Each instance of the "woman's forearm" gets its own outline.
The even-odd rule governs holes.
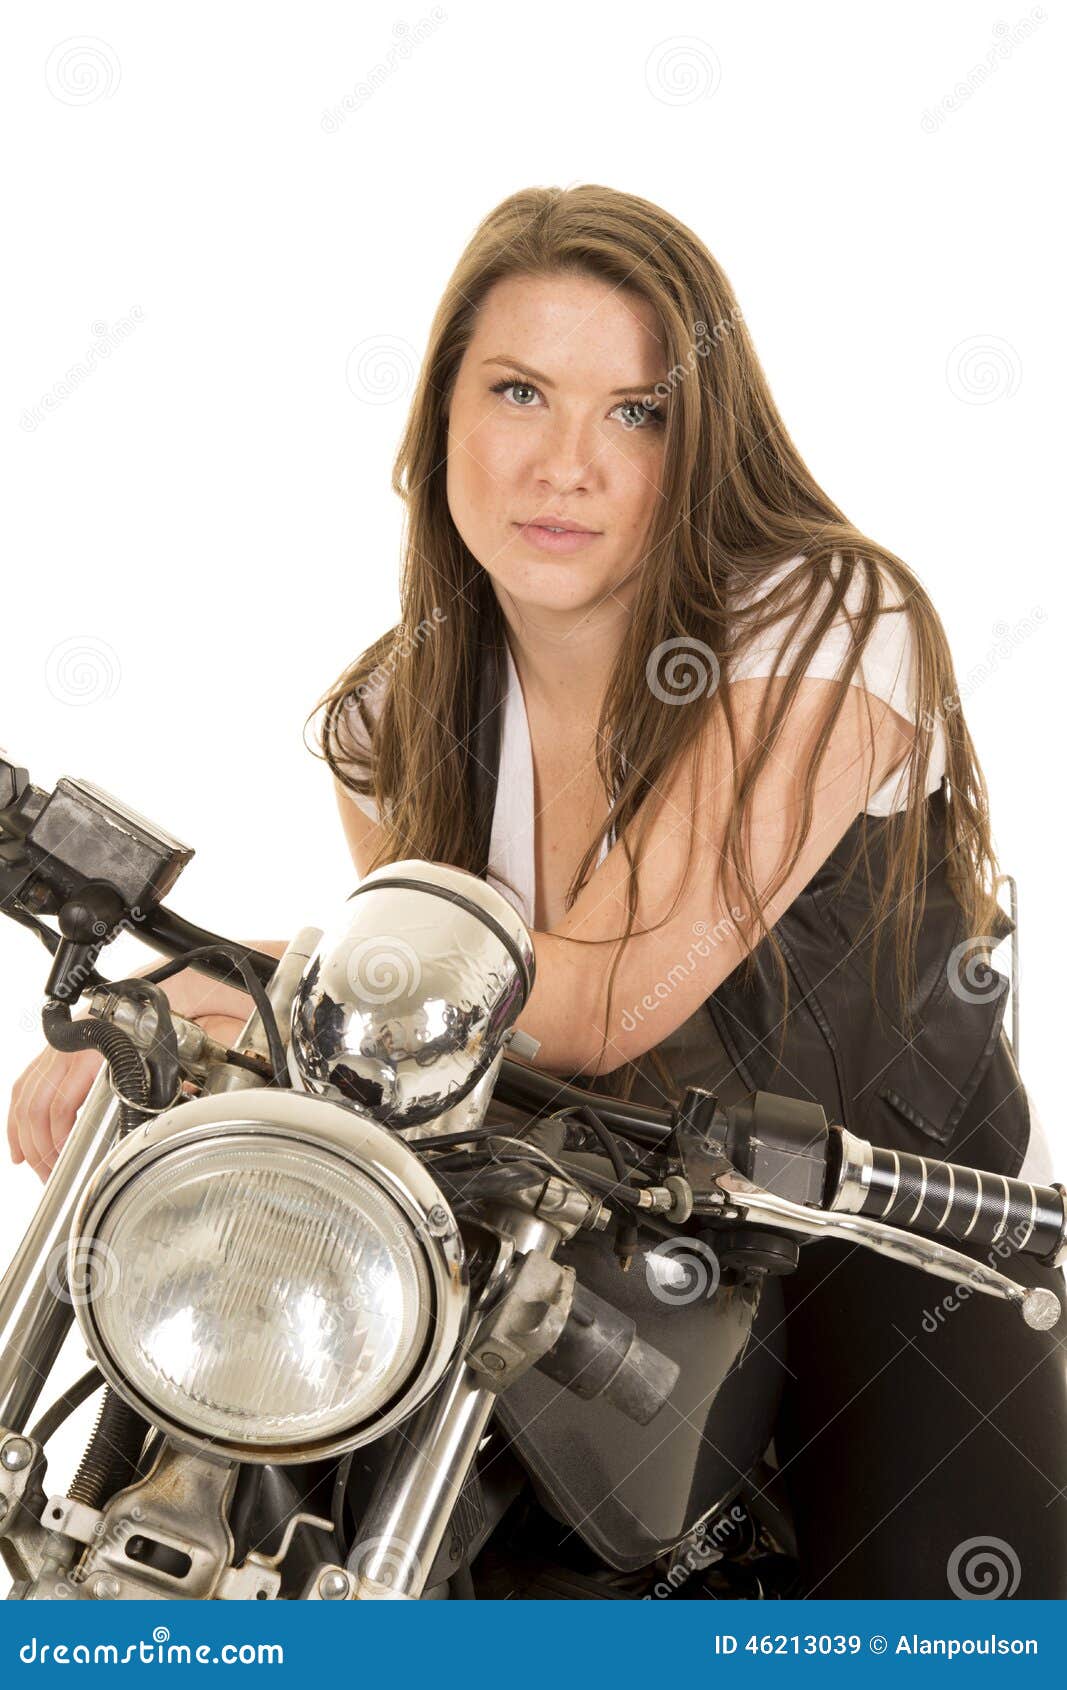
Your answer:
[[[518,1029],[538,1040],[540,1047],[534,1060],[535,1066],[564,1076],[605,1071],[612,1066],[610,1044],[606,1066],[598,1067],[592,1055],[594,1029],[599,1043],[599,1027],[594,1028],[597,1007],[590,995],[590,981],[599,978],[599,969],[590,966],[590,952],[552,933],[537,931],[532,934],[535,953],[535,981],[531,995],[516,1024]]]

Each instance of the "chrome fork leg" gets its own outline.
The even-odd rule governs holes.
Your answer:
[[[496,1405],[496,1394],[482,1386],[462,1357],[457,1360],[430,1402],[399,1430],[396,1450],[379,1484],[346,1564],[356,1577],[356,1599],[415,1599],[421,1596],[480,1441]]]
[[[485,1387],[460,1353],[432,1398],[398,1430],[396,1448],[377,1484],[346,1565],[356,1582],[355,1599],[416,1599],[422,1595],[455,1506],[498,1399],[497,1393]],[[539,1249],[550,1256],[562,1240],[560,1231],[533,1215],[517,1214],[508,1218],[506,1229],[520,1250]]]
[[[105,1063],[90,1090],[44,1188],[36,1211],[0,1287],[0,1426],[22,1432],[61,1347],[73,1317],[73,1305],[67,1284],[66,1251],[74,1210],[85,1183],[116,1141],[121,1125],[121,1106],[113,1091]]]

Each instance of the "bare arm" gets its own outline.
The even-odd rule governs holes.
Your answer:
[[[536,1065],[553,1072],[603,1074],[639,1057],[674,1031],[716,990],[758,940],[758,932],[738,933],[721,874],[733,786],[728,774],[730,748],[720,721],[713,718],[699,755],[704,789],[696,790],[688,767],[680,768],[666,785],[645,843],[636,920],[616,975],[611,1021],[605,1029],[605,981],[626,924],[627,865],[622,840],[611,849],[553,933],[535,933],[536,984],[517,1025],[541,1042]],[[832,681],[804,679],[795,696],[772,757],[754,794],[749,843],[754,877],[766,907],[767,926],[773,926],[831,852],[879,784],[902,764],[915,729],[881,700],[852,685],[819,769],[810,827],[791,873],[768,901],[767,894],[792,852],[787,849],[800,818],[803,784]],[[754,742],[756,714],[765,681],[756,679],[736,682],[733,691],[741,757]],[[695,824],[693,871],[679,897],[692,817]],[[572,936],[592,943],[567,943]]]
[[[369,871],[371,863],[382,842],[382,829],[355,803],[351,794],[335,775],[334,780],[335,795],[345,835],[354,864],[361,878]]]

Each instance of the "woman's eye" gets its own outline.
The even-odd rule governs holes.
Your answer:
[[[662,422],[663,418],[659,407],[645,404],[637,400],[625,400],[616,409],[631,413],[631,415],[623,418],[624,426],[631,430],[653,425]]]
[[[499,393],[511,392],[511,390],[521,390],[528,394],[535,394],[539,391],[533,384],[516,379],[509,380],[505,379],[493,385],[491,390],[494,394]],[[523,408],[530,408],[521,400],[514,401]]]

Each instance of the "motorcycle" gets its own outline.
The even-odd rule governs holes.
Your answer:
[[[640,1106],[537,1070],[533,1043],[515,1027],[535,979],[532,937],[510,904],[483,880],[439,862],[396,861],[363,877],[331,928],[297,932],[279,960],[195,926],[164,904],[194,850],[89,781],[61,778],[50,793],[0,756],[0,911],[38,934],[51,956],[41,1024],[56,1049],[97,1048],[105,1057],[0,1288],[0,1540],[15,1599],[424,1599],[486,1597],[787,1596],[794,1587],[797,1552],[772,1450],[783,1355],[781,1282],[807,1240],[841,1238],[1013,1305],[1031,1329],[1055,1325],[1060,1301],[953,1247],[1003,1241],[1057,1267],[1067,1256],[1067,1192],[871,1145],[799,1099],[759,1092],[723,1108],[713,1093],[691,1086],[671,1110]],[[254,1008],[232,1049],[172,1010],[161,983],[188,966],[246,988]],[[47,1443],[79,1405],[102,1389],[99,1417],[67,1494],[47,1490]],[[102,950],[130,930],[167,959],[144,976],[114,981],[97,972]],[[35,1421],[34,1409],[75,1320],[93,1365]]]

